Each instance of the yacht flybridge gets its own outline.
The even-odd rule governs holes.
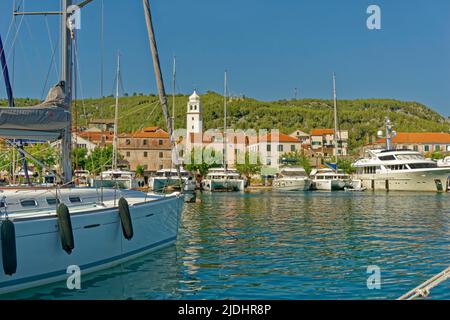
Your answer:
[[[391,131],[391,124],[388,118],[386,124],[386,150],[380,149],[368,150],[365,157],[356,161],[353,165],[356,170],[355,177],[361,180],[363,186],[370,190],[390,190],[413,191],[433,191],[442,192],[447,190],[448,177],[450,176],[450,167],[438,167],[437,163],[431,160],[427,160],[418,152],[410,150],[395,150],[391,149],[391,141],[392,135],[396,133]]]
[[[10,102],[10,107],[0,109],[0,136],[12,146],[16,147],[11,139],[25,139],[51,141],[61,139],[62,159],[62,175],[54,172],[61,184],[49,187],[3,188],[0,192],[0,231],[1,235],[0,294],[19,290],[67,279],[67,271],[70,266],[78,267],[84,274],[113,266],[133,258],[174,243],[176,239],[184,201],[183,197],[178,193],[163,195],[152,194],[139,191],[101,188],[69,188],[73,184],[71,164],[71,86],[73,76],[72,67],[72,45],[77,32],[70,23],[62,23],[61,35],[62,61],[61,82],[51,90],[45,102],[39,106],[24,108],[13,108],[14,104]],[[167,105],[156,46],[148,1],[144,0],[144,7],[161,104],[168,121]],[[72,0],[62,0],[62,21],[72,21],[69,7],[73,4]],[[78,6],[82,8],[91,1],[84,1]],[[8,95],[9,101],[13,100],[11,90]],[[29,13],[18,11],[14,13],[25,15]],[[171,133],[170,120],[167,127]]]

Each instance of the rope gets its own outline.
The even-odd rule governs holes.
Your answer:
[[[417,287],[398,298],[398,300],[412,300],[418,297],[426,297],[430,294],[430,290],[450,278],[450,265],[448,268],[438,274],[434,276]]]

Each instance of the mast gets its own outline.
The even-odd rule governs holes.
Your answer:
[[[171,116],[172,124],[172,129],[175,130],[175,103],[176,85],[176,58],[174,55],[173,60],[173,83],[172,102],[172,118]]]
[[[114,128],[113,146],[112,165],[112,171],[117,170],[117,165],[118,159],[117,155],[118,151],[118,116],[119,94],[119,90],[120,68],[120,54],[118,50],[117,55],[117,60],[116,81],[115,107]]]
[[[159,58],[154,31],[151,15],[150,5],[148,0],[143,0],[144,10],[148,32],[148,33],[154,68],[158,90],[159,99],[163,110],[163,114],[166,120],[166,124],[169,132],[169,135],[172,136],[173,132],[168,110],[168,106],[167,97],[165,91],[164,84],[161,71]]]
[[[173,60],[173,80],[172,87],[173,85],[172,92],[172,108],[171,121],[172,129],[174,132],[175,128],[175,102],[176,82],[176,58],[174,55]],[[172,169],[174,165],[174,160],[177,155],[176,147],[174,139],[175,139],[173,132],[170,138],[172,142],[173,147],[172,151],[172,155],[171,159],[172,165]]]
[[[334,131],[335,151],[336,167],[335,171],[337,174],[338,170],[337,164],[338,162],[338,145],[339,147],[338,138],[338,134],[337,115],[337,103],[336,84],[336,77],[334,72],[333,74],[333,90],[334,110]]]
[[[104,0],[101,0],[100,7],[100,59],[100,92],[102,99],[104,96]]]
[[[169,114],[167,97],[165,91],[163,79],[160,64],[158,52],[154,30],[152,22],[151,14],[150,5],[148,0],[143,0],[144,11],[148,33],[153,62],[154,69],[158,90],[159,99],[161,104],[164,117],[166,120],[166,124],[168,131],[170,139],[172,150],[175,150],[175,142],[173,138],[173,126]],[[180,166],[177,160],[176,166],[178,177],[181,179]]]
[[[65,97],[65,107],[69,113],[71,113],[72,95],[72,42],[74,35],[74,29],[72,23],[72,15],[78,10],[92,2],[94,0],[84,0],[76,6],[73,6],[73,0],[61,0],[62,8],[62,12],[57,11],[37,12],[19,12],[14,8],[13,15],[60,15],[61,17],[60,25],[61,31],[61,82]],[[64,131],[61,143],[61,147],[62,159],[61,164],[63,172],[63,184],[70,184],[72,180],[72,120],[69,116],[69,122]]]
[[[224,144],[224,155],[223,153],[224,159],[224,165],[225,173],[227,173],[228,162],[227,161],[227,71],[225,71],[224,76],[224,134],[223,138]]]
[[[62,45],[61,58],[61,81],[64,82],[64,91],[66,98],[66,107],[70,113],[71,111],[72,95],[72,65],[71,61],[72,55],[72,40],[71,42],[72,32],[69,28],[70,23],[68,19],[69,17],[68,9],[72,4],[72,0],[62,0],[62,10],[63,8],[61,23],[61,41]],[[72,170],[71,166],[72,150],[72,137],[71,132],[72,120],[71,117],[69,123],[64,132],[61,145],[62,157],[62,164],[64,184],[70,183],[72,180]]]

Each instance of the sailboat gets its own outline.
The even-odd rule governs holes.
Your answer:
[[[114,127],[112,161],[112,168],[109,170],[100,172],[100,177],[92,180],[91,185],[96,188],[103,187],[109,187],[125,189],[133,189],[145,186],[145,181],[143,177],[137,177],[134,171],[122,170],[118,168],[118,119],[119,97],[120,68],[120,54],[118,51],[117,57],[116,80],[115,105]]]
[[[224,123],[223,144],[224,168],[215,168],[209,169],[207,174],[205,178],[201,181],[201,186],[203,190],[212,191],[245,191],[245,182],[240,176],[237,170],[228,168],[227,146],[227,73],[225,70],[224,79]]]
[[[337,110],[336,78],[335,74],[333,72],[333,90],[334,112],[334,134],[335,152],[335,156],[336,162],[333,164],[329,164],[333,169],[321,169],[315,170],[311,172],[313,189],[318,190],[324,190],[328,191],[339,190],[343,190],[347,187],[349,187],[351,182],[350,177],[343,172],[339,171],[338,166],[338,159],[340,138],[340,131],[338,131]]]
[[[151,194],[133,190],[82,188],[73,187],[71,164],[71,64],[71,51],[73,30],[65,22],[72,17],[68,10],[72,0],[63,0],[62,21],[62,78],[60,83],[52,89],[44,103],[34,107],[24,108],[0,108],[0,136],[6,139],[38,139],[51,140],[62,139],[63,175],[57,174],[63,184],[50,188],[42,188],[4,189],[0,190],[0,227],[2,254],[0,265],[0,294],[29,288],[67,279],[69,270],[78,270],[84,275],[88,273],[113,266],[172,244],[176,241],[184,200],[179,193],[164,195]],[[144,8],[161,101],[164,102],[164,91],[148,1],[144,1]],[[162,103],[164,113],[167,105]]]

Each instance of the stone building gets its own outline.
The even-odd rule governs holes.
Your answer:
[[[131,170],[136,170],[137,166],[142,166],[147,174],[162,169],[167,169],[172,167],[172,155],[169,134],[165,131],[158,127],[149,127],[137,132],[120,134],[118,138],[118,151],[129,164]]]

